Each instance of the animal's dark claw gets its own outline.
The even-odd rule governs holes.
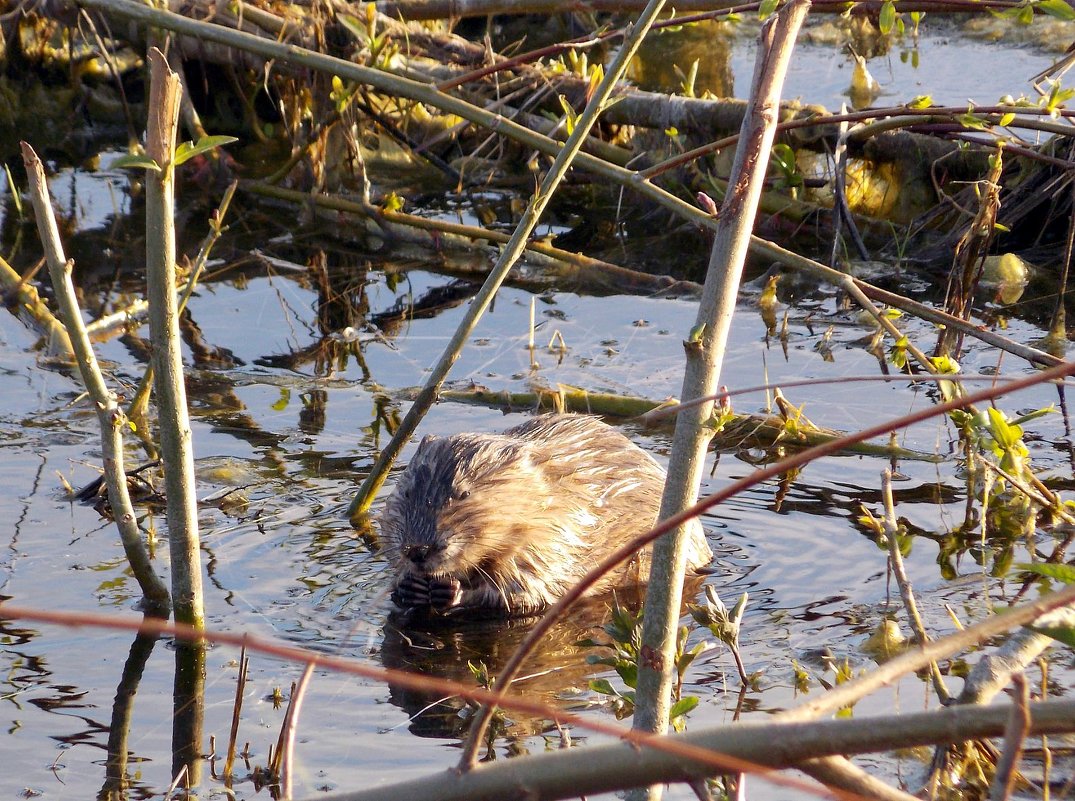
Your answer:
[[[404,609],[431,605],[429,577],[408,573],[401,578],[392,593],[392,600],[398,606]]]
[[[462,597],[461,583],[455,577],[434,577],[428,584],[428,603],[437,611],[445,612],[459,605]]]

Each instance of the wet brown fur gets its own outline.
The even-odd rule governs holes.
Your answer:
[[[437,612],[459,614],[469,610],[509,614],[530,614],[552,603],[614,548],[650,529],[656,520],[665,478],[664,470],[647,454],[620,433],[591,416],[551,415],[537,418],[498,435],[464,434],[444,438],[426,437],[387,501],[380,523],[385,552],[396,571],[395,601],[404,607],[427,607]],[[648,548],[642,556],[612,572],[590,591],[595,595],[648,578]],[[692,523],[688,548],[688,568],[704,566],[712,557],[699,522]]]

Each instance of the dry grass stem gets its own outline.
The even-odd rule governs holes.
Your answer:
[[[884,533],[888,541],[889,563],[898,586],[905,610],[917,643],[924,647],[930,640],[923,623],[914,595],[913,588],[905,568],[899,544],[899,528],[895,512],[892,490],[892,472],[887,469],[882,472],[882,490],[885,513],[883,521]],[[946,704],[950,701],[951,695],[945,683],[939,667],[935,661],[929,663],[929,671],[935,691],[941,703]]]
[[[238,663],[239,668],[236,683],[236,691],[234,701],[224,768],[223,773],[225,787],[230,787],[232,782],[234,762],[236,751],[238,732],[249,667],[249,659],[246,654],[246,648],[245,643],[241,648]]]

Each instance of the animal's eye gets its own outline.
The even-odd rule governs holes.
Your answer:
[[[455,499],[460,500],[464,500],[470,497],[472,491],[466,490],[462,490],[455,493]]]

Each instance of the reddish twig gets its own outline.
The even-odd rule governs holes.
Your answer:
[[[1075,374],[1075,362],[1064,363],[1001,386],[993,387],[888,421],[805,450],[774,463],[732,483],[723,489],[700,500],[697,504],[661,522],[649,532],[621,546],[591,570],[544,614],[502,669],[498,677],[495,698],[502,697],[518,673],[524,661],[544,639],[554,623],[588,591],[604,575],[646,545],[712,507],[764,481],[800,467],[818,458],[833,454],[848,446],[958,409],[1047,381]],[[496,708],[494,704],[483,707],[469,733],[468,748],[475,748],[483,741],[487,727]]]

